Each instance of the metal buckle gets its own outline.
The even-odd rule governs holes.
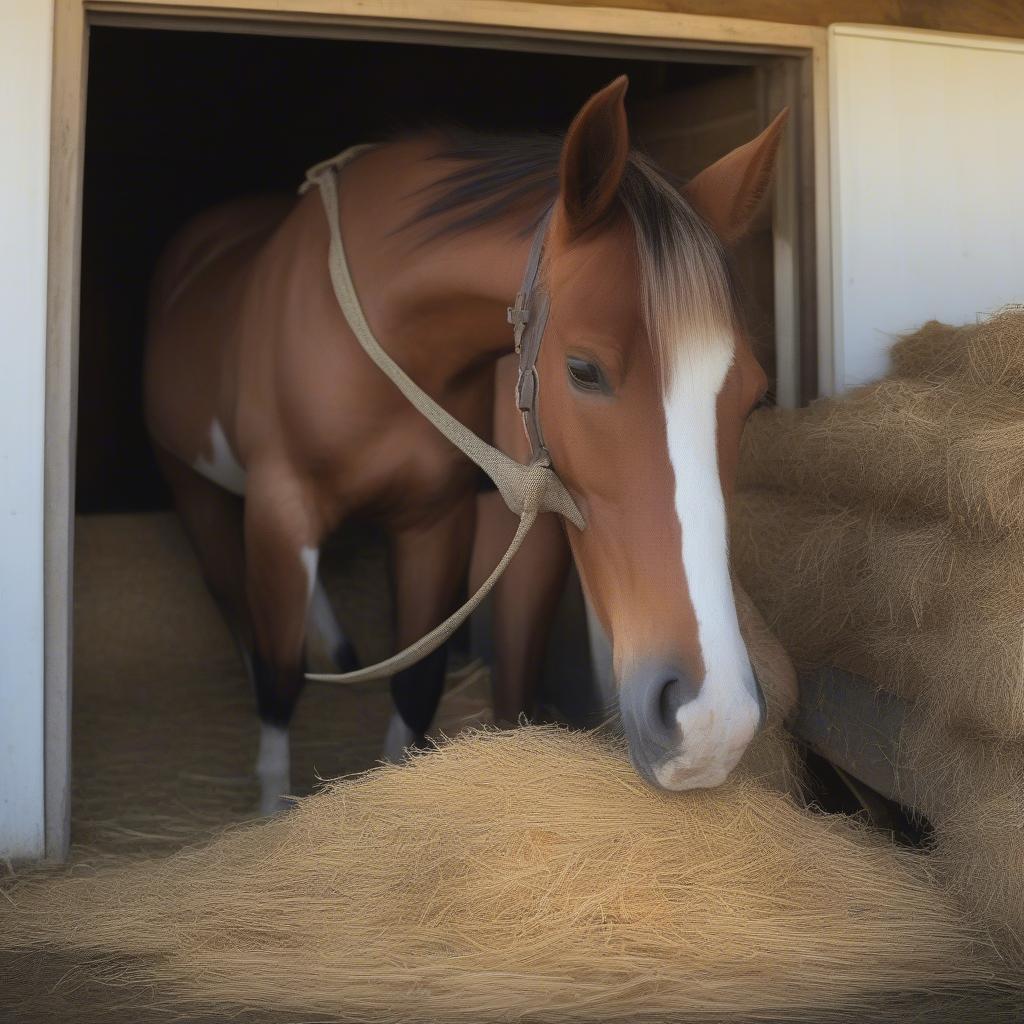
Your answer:
[[[507,307],[507,321],[514,329],[515,353],[520,354],[522,338],[529,320],[529,309],[526,303],[527,296],[522,292],[518,292],[514,306]]]
[[[507,308],[507,317],[508,323],[514,327],[518,327],[527,323],[529,318],[529,311],[526,301],[526,295],[520,291],[516,297],[515,304]]]

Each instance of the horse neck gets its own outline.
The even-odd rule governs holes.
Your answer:
[[[494,361],[512,349],[512,330],[507,321],[507,310],[519,288],[531,241],[514,224],[498,221],[460,234],[423,240],[434,225],[405,228],[422,200],[422,190],[447,170],[443,162],[426,160],[422,143],[399,143],[372,151],[345,170],[339,193],[342,226],[353,277],[365,314],[380,342],[420,385],[439,393],[471,371]]]

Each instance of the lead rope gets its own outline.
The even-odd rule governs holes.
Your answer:
[[[339,170],[368,146],[356,146],[310,169],[300,192],[318,186],[330,230],[329,269],[334,292],[344,317],[364,351],[423,416],[493,480],[506,505],[520,518],[515,535],[504,555],[479,589],[454,613],[418,641],[382,662],[344,674],[307,673],[309,680],[340,683],[355,683],[392,675],[420,661],[448,640],[492,589],[521,546],[541,511],[555,511],[581,530],[586,526],[584,517],[553,470],[540,433],[536,410],[537,378],[535,364],[545,312],[531,324],[530,303],[537,277],[547,218],[538,226],[517,304],[509,309],[509,319],[515,328],[516,349],[521,358],[516,402],[522,411],[533,450],[533,461],[525,466],[482,440],[425,393],[382,348],[368,326],[350,275],[340,232],[337,192]],[[530,378],[524,389],[524,377]]]

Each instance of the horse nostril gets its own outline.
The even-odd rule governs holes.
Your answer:
[[[685,704],[692,700],[696,695],[692,686],[687,684],[681,677],[674,677],[663,683],[658,699],[658,709],[661,727],[668,730],[673,730],[678,726],[677,711]]]
[[[691,681],[687,674],[674,665],[661,663],[644,666],[630,674],[620,685],[619,700],[622,722],[633,762],[643,776],[653,782],[652,768],[673,751],[678,751],[684,739],[677,716],[681,707],[695,698],[699,693],[700,685]]]

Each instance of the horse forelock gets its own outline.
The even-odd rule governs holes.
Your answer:
[[[677,371],[688,364],[704,362],[708,357],[731,360],[737,329],[736,303],[728,259],[722,244],[680,192],[646,157],[633,153],[619,189],[620,200],[634,228],[641,306],[647,335],[652,346],[663,390],[667,392]]]
[[[640,308],[663,390],[667,391],[678,368],[694,358],[702,359],[708,347],[725,347],[730,358],[736,337],[737,309],[730,262],[722,244],[681,192],[679,186],[642,153],[633,150],[618,190],[619,205],[632,226],[635,241]],[[423,200],[416,214],[404,226],[432,224],[425,241],[453,236],[510,218],[520,236],[530,235],[557,196],[561,137],[550,135],[500,136],[450,130],[442,134],[435,158],[459,164],[423,190]]]

